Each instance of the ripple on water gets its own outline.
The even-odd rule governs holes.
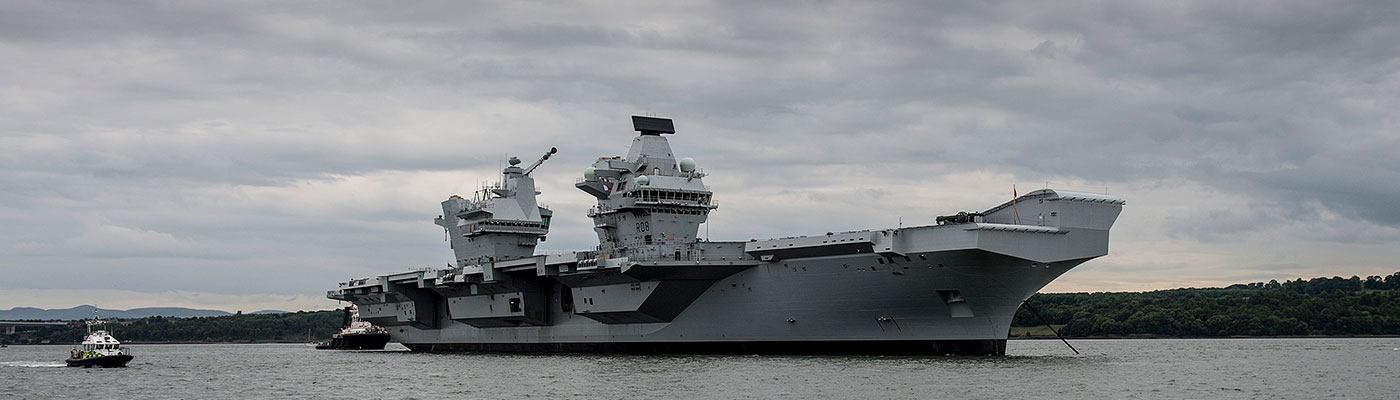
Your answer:
[[[137,357],[128,368],[108,370],[61,368],[66,346],[13,346],[0,353],[0,397],[49,398],[84,393],[82,397],[151,398],[202,398],[215,392],[241,398],[508,398],[595,399],[664,397],[669,398],[976,398],[1081,397],[1136,398],[1337,397],[1384,398],[1400,390],[1393,377],[1400,374],[1400,339],[1341,339],[1161,340],[1078,340],[1073,343],[1084,354],[1074,355],[1059,341],[1012,341],[1005,357],[656,356],[610,355],[534,355],[316,351],[301,345],[131,345]],[[105,382],[96,388],[81,384],[95,377]]]
[[[0,362],[0,366],[9,367],[40,368],[62,367],[66,367],[66,363],[62,362],[38,361],[6,361]]]

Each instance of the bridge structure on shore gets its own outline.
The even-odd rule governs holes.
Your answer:
[[[39,328],[55,326],[65,326],[69,324],[69,322],[42,322],[20,321],[0,321],[0,333],[7,334],[14,334],[20,328]]]

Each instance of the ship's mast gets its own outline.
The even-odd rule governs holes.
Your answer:
[[[553,154],[557,153],[557,148],[552,147],[549,151],[544,154],[541,159],[538,160],[525,169],[523,174],[528,175],[536,168],[541,165],[544,161],[548,160]]]

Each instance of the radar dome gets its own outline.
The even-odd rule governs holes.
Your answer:
[[[691,158],[686,158],[680,159],[680,170],[683,172],[692,172],[696,169],[696,165],[695,161]]]
[[[583,174],[585,181],[597,181],[596,172],[596,168],[590,167],[585,169]]]
[[[649,177],[644,175],[640,176],[635,179],[636,184],[641,185],[648,185],[649,183]]]

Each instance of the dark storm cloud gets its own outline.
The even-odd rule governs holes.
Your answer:
[[[990,206],[1010,182],[1060,181],[1157,193],[1170,199],[1132,197],[1114,245],[1136,255],[1109,261],[1108,275],[1156,267],[1205,272],[1231,260],[1151,262],[1155,240],[1184,240],[1174,251],[1209,253],[1208,244],[1238,239],[1241,253],[1268,254],[1250,243],[1299,239],[1299,229],[1344,221],[1357,229],[1315,229],[1305,238],[1321,245],[1400,241],[1400,215],[1392,205],[1400,175],[1400,136],[1393,109],[1400,109],[1400,18],[1393,3],[1235,2],[1043,3],[999,2],[716,2],[681,3],[421,2],[406,4],[334,2],[36,2],[0,4],[0,220],[6,271],[61,263],[66,274],[118,267],[131,273],[126,283],[146,292],[178,287],[233,294],[259,293],[248,274],[283,274],[273,289],[287,293],[326,284],[325,274],[364,275],[445,262],[448,253],[429,220],[440,198],[490,179],[506,154],[528,159],[552,145],[562,152],[539,172],[544,198],[560,214],[548,246],[586,249],[594,240],[582,215],[588,199],[571,190],[572,178],[595,157],[622,154],[630,131],[625,115],[648,112],[677,118],[676,151],[700,161],[725,204],[717,217],[716,238],[731,239],[878,227],[895,218]],[[38,272],[12,275],[0,287],[53,287]],[[1356,266],[1380,265],[1384,251],[1369,249],[1347,263]],[[1262,260],[1244,265],[1290,265],[1294,261]],[[972,189],[999,193],[957,197]]]
[[[1296,168],[1243,174],[1240,184],[1254,184],[1278,198],[1309,200],[1324,204],[1330,210],[1358,220],[1371,221],[1400,228],[1400,207],[1395,207],[1400,196],[1400,187],[1390,183],[1400,181],[1400,164],[1395,161],[1395,155],[1400,153],[1400,146],[1391,145],[1379,148],[1335,152],[1313,158]]]

